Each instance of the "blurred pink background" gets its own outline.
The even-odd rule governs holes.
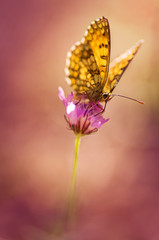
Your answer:
[[[0,231],[0,240],[45,240],[56,239],[52,232],[57,220],[62,213],[65,203],[71,177],[74,154],[74,145],[75,137],[72,132],[67,130],[64,118],[64,107],[58,96],[58,85],[62,86],[68,95],[71,90],[65,81],[64,67],[67,52],[74,43],[80,40],[90,22],[103,15],[109,19],[111,31],[111,58],[115,57],[130,47],[137,41],[141,39],[145,40],[143,45],[125,73],[115,90],[116,93],[143,100],[146,105],[141,105],[124,99],[114,98],[107,106],[105,117],[110,117],[110,121],[106,124],[95,134],[82,139],[78,162],[77,199],[77,217],[74,229],[65,232],[62,239],[91,240],[101,239],[116,240],[159,240],[159,148],[158,144],[159,126],[159,79],[159,46],[158,42],[159,34],[159,0],[142,0],[138,1],[114,0],[100,0],[96,1],[84,0],[79,1],[67,0],[44,0],[20,0],[8,1],[2,0],[0,10],[0,108],[1,112],[0,125]]]

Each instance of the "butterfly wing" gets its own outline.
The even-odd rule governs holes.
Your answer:
[[[124,72],[136,54],[141,45],[142,45],[143,41],[144,40],[141,40],[138,42],[123,54],[113,60],[110,64],[109,70],[108,79],[104,88],[103,92],[108,93],[112,92],[116,86]]]
[[[103,17],[93,22],[92,22],[88,29],[85,33],[85,35],[81,42],[76,43],[71,49],[71,51],[67,53],[66,67],[65,72],[67,77],[66,78],[67,83],[75,90],[77,94],[81,94],[84,92],[87,97],[96,101],[100,100],[102,91],[105,85],[106,80],[108,75],[109,64],[110,54],[110,33],[108,20]]]
[[[101,88],[103,88],[106,82],[108,75],[109,68],[110,54],[110,31],[109,24],[108,20],[104,17],[101,17],[101,18],[94,21],[93,21],[87,29],[82,40],[84,43],[88,43],[90,46],[92,50],[98,67],[100,72],[101,80],[102,78],[101,84]]]
[[[85,95],[89,98],[92,98],[96,88],[98,88],[101,83],[101,79],[99,70],[92,50],[89,45],[90,44],[77,42],[73,47],[72,47],[70,52],[68,52],[66,62],[66,67],[65,72],[67,77],[66,78],[67,83],[72,86],[72,87],[76,92],[78,94],[82,94],[84,91]]]

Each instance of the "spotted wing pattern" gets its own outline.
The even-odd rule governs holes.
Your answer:
[[[65,70],[66,76],[67,76],[66,80],[71,87],[78,93],[76,94],[81,94],[84,92],[88,97],[92,97],[91,96],[95,90],[95,89],[101,85],[101,79],[99,70],[93,53],[91,48],[90,48],[89,44],[77,42],[71,49],[71,52],[68,52],[67,56],[66,65],[67,66]]]
[[[66,80],[73,88],[78,95],[84,92],[89,99],[98,100],[99,96],[103,89],[107,79],[109,66],[110,52],[110,33],[108,21],[106,18],[103,17],[91,23],[86,32],[83,39],[72,47],[70,52],[68,52],[67,56],[65,73],[67,77]]]
[[[123,54],[113,60],[110,64],[108,78],[107,82],[104,88],[103,92],[110,93],[111,93],[116,86],[124,72],[136,54],[141,45],[142,45],[143,41],[144,40],[140,40],[133,46]]]
[[[89,44],[94,54],[95,59],[100,72],[100,74],[102,81],[101,83],[104,88],[104,84],[105,85],[107,79],[109,67],[110,55],[110,31],[109,24],[108,20],[104,17],[101,18],[95,21],[93,21],[87,29],[85,33],[85,37],[83,41]]]

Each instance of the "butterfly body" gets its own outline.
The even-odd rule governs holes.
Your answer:
[[[72,87],[78,96],[84,93],[87,98],[92,101],[97,102],[105,102],[109,101],[112,97],[111,93],[114,89],[119,81],[122,75],[131,61],[134,57],[142,43],[142,40],[137,43],[131,48],[123,54],[114,60],[110,64],[110,31],[109,24],[108,20],[104,17],[92,22],[86,31],[81,41],[76,43],[67,54],[66,67],[65,71],[66,75],[66,80]]]

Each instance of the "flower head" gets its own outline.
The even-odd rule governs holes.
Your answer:
[[[61,99],[64,104],[66,108],[66,113],[65,118],[67,122],[70,129],[73,130],[76,135],[87,135],[91,133],[96,132],[103,124],[109,120],[110,119],[105,119],[101,116],[100,112],[101,112],[103,108],[101,104],[92,102],[86,102],[84,94],[83,95],[81,100],[79,101],[75,100],[72,91],[71,94],[66,98],[63,90],[60,86],[59,88],[59,98]]]

